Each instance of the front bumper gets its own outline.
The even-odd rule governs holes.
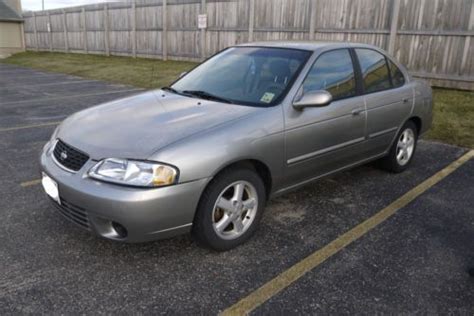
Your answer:
[[[80,226],[90,230],[105,238],[129,242],[141,242],[165,238],[189,232],[200,197],[209,179],[201,179],[194,181],[166,187],[148,189],[128,187],[97,181],[87,176],[87,172],[96,162],[89,160],[76,174],[66,171],[59,167],[53,160],[47,145],[40,158],[41,167],[44,172],[58,183],[59,194],[62,202],[59,208],[61,213]],[[118,224],[126,229],[126,236],[115,228]]]

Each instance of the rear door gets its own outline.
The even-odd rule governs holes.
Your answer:
[[[405,83],[404,77],[401,71],[386,56],[375,50],[367,48],[356,48],[355,51],[360,67],[364,93],[367,110],[367,121],[368,155],[376,155],[388,150],[390,144],[401,125],[410,114],[413,106],[413,92],[411,87]]]

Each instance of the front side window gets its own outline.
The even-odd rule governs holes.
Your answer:
[[[404,76],[400,69],[391,61],[389,61],[390,71],[392,79],[392,82],[394,87],[398,87],[402,86],[405,82]]]
[[[370,93],[385,90],[391,88],[390,76],[385,57],[381,54],[376,51],[369,49],[355,49],[359,62],[361,69],[363,80],[364,90],[366,93]]]
[[[303,67],[310,55],[310,51],[281,48],[263,47],[235,47],[226,50],[209,59],[172,85],[176,92],[186,95],[193,95],[202,97],[211,96],[232,103],[256,106],[270,106],[275,104],[285,96],[292,83]]]
[[[332,94],[334,100],[355,96],[356,92],[356,87],[353,64],[349,51],[346,49],[340,49],[338,50],[330,51],[322,54],[316,61],[309,72],[303,84],[303,93],[318,90],[325,90]]]

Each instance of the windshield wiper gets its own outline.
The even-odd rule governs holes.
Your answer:
[[[176,94],[180,94],[177,90],[171,87],[167,86],[163,87],[162,86],[161,90],[168,91]]]
[[[214,95],[208,92],[199,90],[185,90],[181,92],[184,94],[194,96],[204,99],[216,101],[233,104],[233,103],[235,103],[228,99]]]

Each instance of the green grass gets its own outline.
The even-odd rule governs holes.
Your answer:
[[[49,71],[65,73],[80,76],[85,78],[102,80],[111,82],[131,85],[144,88],[155,88],[168,85],[176,79],[180,73],[188,70],[196,65],[197,63],[177,61],[164,61],[152,59],[121,57],[110,57],[94,55],[53,53],[46,52],[27,52],[17,54],[6,59],[1,62]],[[444,89],[434,89],[434,118],[432,128],[425,138],[470,148],[474,148],[474,92]]]
[[[425,138],[439,141],[451,144],[470,148],[474,148],[474,91],[466,91],[443,89],[433,89],[434,100],[433,123],[431,130],[426,134]]]
[[[78,76],[90,79],[94,79],[131,85],[138,87],[150,89],[165,86],[176,80],[181,73],[188,70],[196,65],[197,63],[177,61],[163,61],[155,59],[136,58],[112,56],[109,57],[97,55],[73,54],[41,52],[27,52],[14,55],[0,62],[39,69],[47,71],[64,73]]]

